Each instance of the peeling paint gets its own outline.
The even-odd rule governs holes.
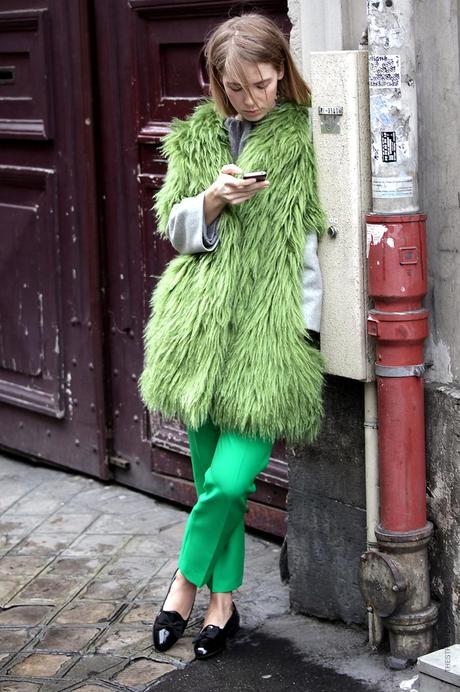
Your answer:
[[[66,383],[65,392],[67,396],[68,400],[69,411],[70,417],[72,417],[73,411],[72,393],[71,386],[71,372],[69,371],[66,376]]]
[[[43,294],[39,291],[37,294],[39,305],[39,320],[41,331],[43,332],[44,325],[43,306]]]
[[[449,347],[441,340],[435,342],[432,334],[430,332],[426,344],[427,358],[431,363],[430,367],[427,369],[425,377],[427,381],[432,381],[444,383],[449,383],[453,381],[453,377],[450,352]]]
[[[384,235],[388,230],[387,226],[383,224],[366,224],[367,236],[367,248],[366,255],[368,258],[369,254],[370,245],[378,245],[381,241]]]

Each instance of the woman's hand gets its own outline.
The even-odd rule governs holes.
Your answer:
[[[261,190],[269,187],[269,181],[256,182],[253,178],[245,180],[234,177],[244,171],[234,164],[226,164],[221,169],[218,177],[206,191],[204,199],[205,220],[208,225],[216,218],[227,204],[235,205],[243,202],[252,197]]]
[[[227,164],[222,167],[219,175],[217,179],[211,186],[215,194],[222,202],[230,204],[238,204],[252,197],[259,191],[269,186],[269,181],[256,182],[254,178],[245,180],[233,177],[242,173],[242,169],[234,164]]]

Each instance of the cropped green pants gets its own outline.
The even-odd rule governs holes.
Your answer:
[[[197,496],[197,500],[187,520],[178,562],[179,569],[186,578],[198,587],[207,584],[212,592],[224,592],[236,590],[243,582],[245,547],[244,515],[247,508],[247,498],[255,489],[255,478],[268,464],[274,440],[246,437],[234,432],[222,431],[209,419],[198,429],[188,428],[192,467]]]

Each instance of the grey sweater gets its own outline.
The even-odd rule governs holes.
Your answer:
[[[205,221],[204,210],[204,199],[205,191],[193,197],[184,198],[173,206],[168,221],[168,236],[173,247],[181,254],[191,254],[214,251],[219,242],[219,216],[208,226]],[[322,280],[317,253],[317,235],[314,231],[307,234],[304,250],[304,257],[302,278],[300,287],[302,312],[306,329],[320,332],[322,297]],[[244,120],[240,120],[234,117],[227,117],[224,122],[229,134],[233,163],[237,160],[253,127],[258,124]]]

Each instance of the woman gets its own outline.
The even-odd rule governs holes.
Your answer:
[[[166,178],[155,199],[159,235],[169,238],[179,254],[169,263],[151,297],[151,314],[144,331],[145,363],[139,386],[146,407],[182,421],[187,426],[197,501],[188,518],[177,568],[153,629],[155,647],[162,652],[170,648],[184,632],[193,607],[196,589],[206,584],[212,593],[201,631],[194,641],[196,658],[207,658],[224,649],[227,639],[239,628],[239,615],[231,594],[242,584],[244,560],[244,515],[249,494],[255,491],[255,477],[267,466],[275,439],[282,438],[289,442],[312,441],[318,434],[322,412],[323,360],[312,335],[320,329],[321,282],[316,251],[318,237],[324,228],[324,216],[317,197],[314,156],[308,125],[309,89],[297,71],[284,35],[271,20],[255,12],[227,20],[212,31],[205,48],[212,98],[204,100],[184,122],[175,118],[161,148],[169,163]],[[266,170],[267,180],[243,179],[239,174]]]

